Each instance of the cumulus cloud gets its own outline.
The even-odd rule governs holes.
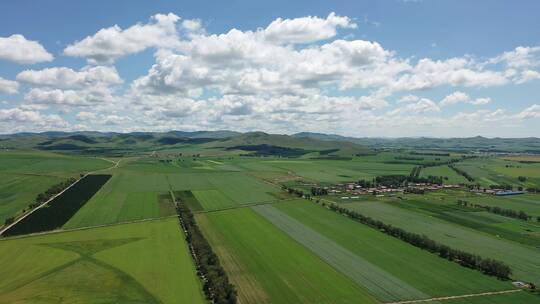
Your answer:
[[[483,105],[487,104],[491,102],[491,98],[480,98],[472,99],[469,95],[465,93],[460,91],[456,91],[442,99],[440,103],[441,106],[447,106],[459,103],[468,103],[474,105]]]
[[[1,93],[6,94],[14,94],[18,93],[19,86],[18,82],[10,80],[5,79],[1,77],[0,78],[0,95]]]
[[[520,118],[522,119],[539,118],[540,118],[540,105],[536,104],[534,104],[529,107],[525,109],[516,116]]]
[[[99,30],[96,34],[87,37],[80,41],[73,43],[64,49],[64,54],[68,56],[79,57],[84,57],[91,63],[95,64],[104,63],[110,63],[119,58],[131,54],[137,53],[151,47],[162,48],[169,48],[178,46],[179,40],[176,23],[181,19],[177,15],[170,13],[168,14],[157,14],[151,17],[150,23],[144,24],[136,24],[126,29],[122,29],[117,25]],[[187,23],[188,26],[194,27],[193,23]]]
[[[67,89],[78,89],[87,87],[104,86],[117,85],[122,83],[122,80],[114,67],[100,66],[93,67],[86,67],[78,71],[65,67],[60,67],[48,68],[40,70],[26,70],[18,74],[16,78],[19,81],[34,86],[51,87]]]
[[[334,37],[337,33],[337,28],[350,28],[354,29],[358,26],[347,17],[338,16],[333,12],[328,15],[326,19],[311,16],[292,19],[283,19],[279,18],[271,22],[264,30],[264,36],[266,40],[277,43],[309,43],[327,39]]]
[[[19,108],[0,109],[0,131],[5,132],[39,131],[46,130],[56,130],[65,129],[69,127],[68,123],[58,115],[54,114],[48,115],[43,114],[38,111]]]
[[[26,39],[23,35],[15,34],[8,37],[0,37],[0,59],[12,61],[21,64],[33,64],[41,62],[51,62],[54,58],[39,42]]]

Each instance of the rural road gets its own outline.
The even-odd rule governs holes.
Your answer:
[[[113,163],[114,165],[110,167],[102,169],[92,171],[88,172],[78,179],[73,183],[64,189],[60,192],[51,197],[51,198],[23,215],[17,219],[12,223],[6,226],[0,230],[0,236],[6,231],[28,216],[34,212],[38,209],[41,208],[62,194],[70,188],[76,184],[85,177],[93,173],[106,170],[113,169],[118,167],[121,160],[115,161],[103,158],[100,158],[100,159]]]
[[[383,303],[386,304],[407,304],[420,303],[436,301],[440,301],[458,299],[464,298],[475,297],[494,295],[505,294],[519,292],[522,290],[520,289],[513,289],[511,290],[499,291],[493,292],[489,292],[473,294],[462,295],[452,296],[441,297],[426,299],[415,300],[411,300]]]

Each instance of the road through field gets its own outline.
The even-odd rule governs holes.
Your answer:
[[[389,302],[383,304],[408,304],[419,303],[439,301],[451,300],[467,298],[476,297],[495,295],[505,294],[518,292],[522,291],[519,289],[514,289],[510,290],[493,292],[489,292],[473,294],[462,295],[442,297],[432,298],[428,299],[412,300],[393,302]]]
[[[113,169],[118,167],[120,163],[121,160],[115,161],[103,158],[100,158],[100,159],[113,163],[114,165],[108,168],[96,170],[88,172],[82,176],[70,185],[64,189],[60,192],[54,195],[48,200],[26,213],[17,219],[12,223],[6,226],[0,230],[0,236],[6,231],[10,229],[12,227],[34,212],[38,209],[39,209],[46,205],[57,197],[61,195],[66,191],[76,184],[81,180],[87,176],[94,173],[105,170]]]

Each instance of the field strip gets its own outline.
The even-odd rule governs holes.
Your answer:
[[[60,192],[54,195],[48,200],[21,216],[12,223],[6,226],[0,230],[0,236],[6,231],[28,216],[34,212],[38,209],[41,208],[62,194],[77,183],[90,174],[104,170],[108,170],[110,169],[117,168],[120,162],[120,160],[116,161],[117,162],[110,160],[103,158],[102,159],[112,163],[115,164],[111,167],[88,172],[82,176],[70,185],[64,189]]]
[[[422,298],[428,298],[428,295],[413,287],[373,264],[343,247],[332,240],[320,234],[314,230],[270,205],[261,205],[250,207],[255,211],[302,245],[307,248],[324,261],[362,287],[366,288],[369,292],[379,299],[386,301],[394,301],[399,299]]]
[[[179,215],[170,215],[168,216],[142,219],[127,221],[98,225],[82,227],[77,228],[65,229],[60,229],[49,231],[34,233],[22,235],[11,237],[0,238],[0,241],[4,241],[17,239],[30,237],[37,236],[52,234],[69,232],[99,228],[106,227],[122,225],[152,221],[156,221],[171,218],[175,218]]]
[[[427,299],[413,300],[402,301],[392,302],[387,302],[383,304],[406,304],[419,303],[436,301],[440,301],[458,299],[474,297],[486,296],[504,294],[513,293],[521,291],[521,289],[513,289],[511,290],[501,291],[472,294],[454,296],[440,297]]]
[[[207,210],[193,211],[194,214],[203,213],[208,213],[224,211],[234,209],[243,208],[247,208],[255,206],[263,205],[267,205],[279,203],[283,202],[298,199],[296,198],[287,198],[289,199],[275,200],[267,201],[255,203],[246,203],[239,205],[221,208],[217,209]]]

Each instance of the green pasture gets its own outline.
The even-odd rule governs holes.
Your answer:
[[[536,248],[505,239],[444,219],[436,217],[429,213],[408,209],[397,204],[403,204],[398,200],[391,202],[386,202],[379,200],[345,203],[341,206],[360,212],[360,213],[415,233],[424,234],[433,239],[454,248],[503,261],[511,267],[513,272],[512,277],[515,279],[540,283],[540,251]]]
[[[190,254],[181,234],[177,219],[163,220],[113,226],[68,232],[55,233],[0,241],[0,267],[2,271],[0,278],[0,303],[54,303],[58,302],[73,303],[206,303],[201,288]]]
[[[509,289],[513,287],[507,282],[502,282],[484,275],[480,272],[465,268],[359,223],[346,218],[312,202],[299,200],[270,205],[253,207],[266,218],[335,268],[368,290],[381,301],[393,301],[419,299],[443,296],[484,292]]]
[[[238,291],[238,296],[241,303],[376,303],[375,299],[365,290],[329,265],[249,208],[240,208],[231,210],[208,213],[201,213],[196,215],[196,221],[211,244],[213,249],[218,255],[221,262]]]

